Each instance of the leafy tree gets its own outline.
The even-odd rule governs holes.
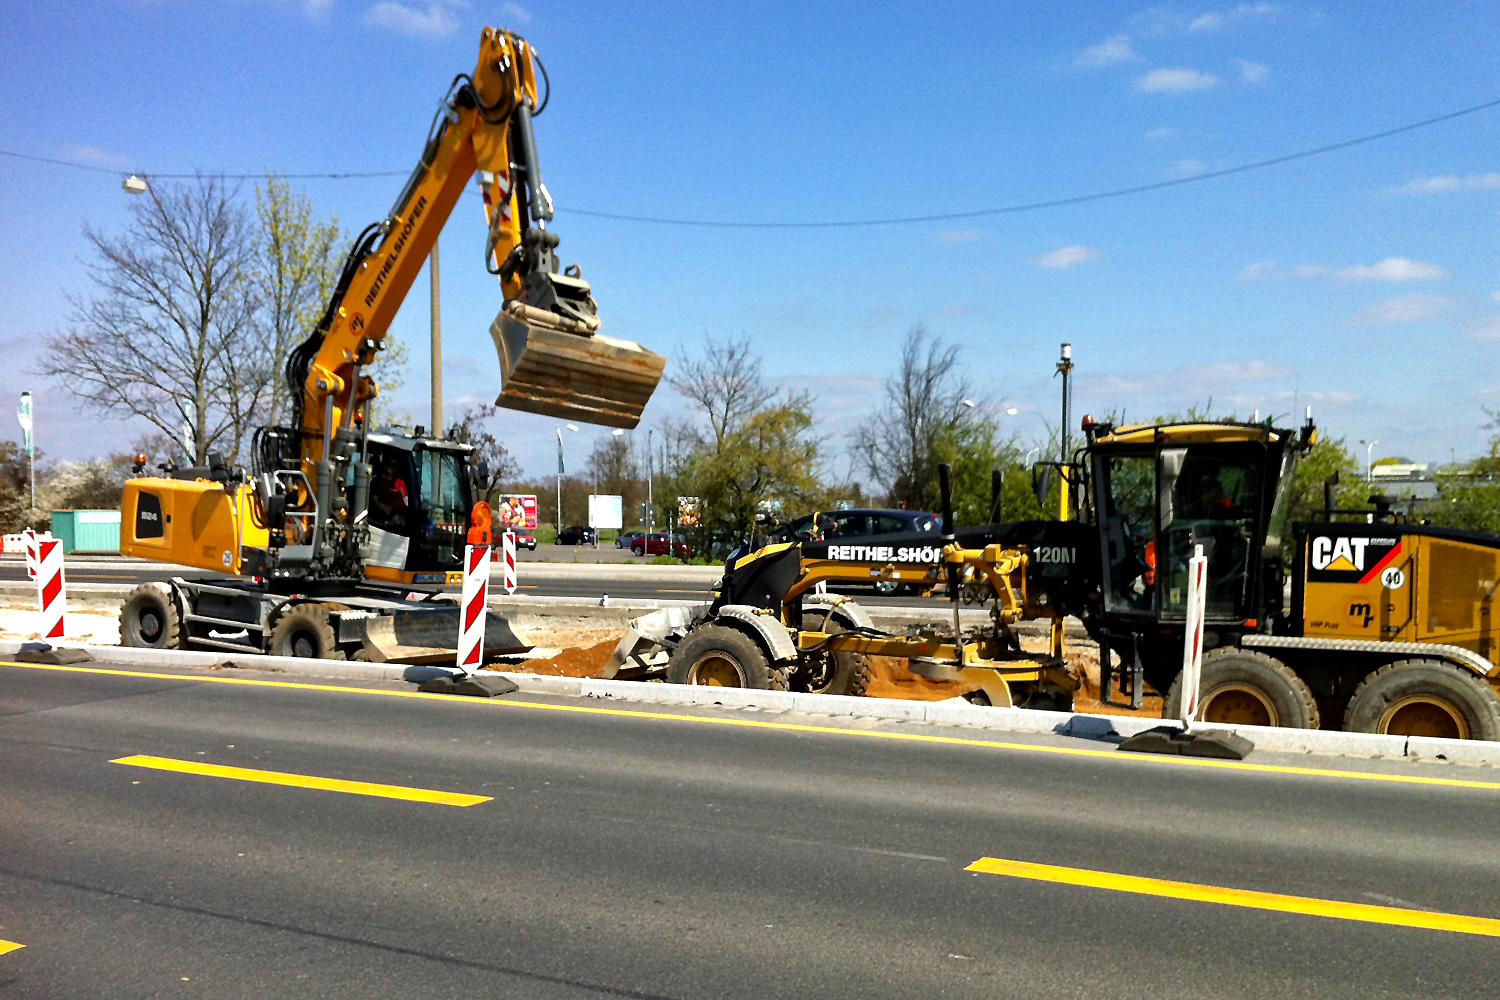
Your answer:
[[[213,449],[233,462],[257,418],[267,379],[266,350],[256,330],[255,239],[252,226],[233,189],[220,178],[200,175],[194,184],[153,184],[144,197],[131,203],[131,220],[123,234],[110,237],[85,224],[84,233],[94,253],[89,268],[93,294],[73,297],[68,330],[48,339],[37,368],[90,407],[113,414],[140,417],[181,443],[199,465]]]
[[[1446,477],[1440,481],[1438,496],[1423,512],[1434,524],[1500,534],[1500,414],[1486,410],[1489,421],[1487,425],[1492,432],[1487,452],[1469,463],[1467,475]]]
[[[498,490],[503,483],[514,478],[520,473],[519,465],[503,443],[490,431],[487,421],[497,415],[497,408],[492,404],[483,404],[467,409],[447,430],[446,437],[457,442],[474,446],[476,464],[480,459],[487,465],[488,479],[479,485],[485,500],[491,499],[491,494]]]
[[[50,524],[50,515],[45,513],[45,506],[34,512],[31,506],[29,461],[22,446],[14,441],[0,441],[0,532],[15,533],[29,526],[39,530]],[[38,449],[35,458],[40,461],[42,453]]]
[[[1364,505],[1366,496],[1350,496],[1349,490],[1361,490],[1364,486],[1363,465],[1349,449],[1344,438],[1320,435],[1318,442],[1299,459],[1293,478],[1288,499],[1288,522],[1317,520],[1321,518],[1324,507],[1324,483],[1331,476],[1338,475],[1341,486],[1340,506]]]

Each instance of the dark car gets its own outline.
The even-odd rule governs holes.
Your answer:
[[[686,559],[692,556],[692,547],[677,533],[655,532],[638,538],[631,546],[632,553],[638,556],[647,555],[671,555]]]
[[[523,548],[534,552],[537,547],[537,541],[535,535],[527,531],[511,529],[511,532],[515,539],[515,543],[518,549]],[[503,531],[495,533],[493,547],[498,551],[503,545],[502,539]]]
[[[556,544],[573,545],[592,544],[597,546],[597,532],[591,527],[575,525],[566,528],[559,532],[556,540]]]
[[[615,543],[617,548],[632,548],[636,541],[644,537],[646,533],[641,531],[632,531],[628,532],[623,532],[617,536]]]
[[[882,508],[825,511],[819,515],[825,525],[820,536],[823,541],[871,535],[881,535],[906,532],[941,530],[941,516],[928,512],[903,509]],[[813,515],[808,515],[791,522],[788,527],[791,535],[800,540],[808,540],[819,536],[813,534]],[[883,580],[872,583],[877,593],[894,594],[914,589],[895,581]]]

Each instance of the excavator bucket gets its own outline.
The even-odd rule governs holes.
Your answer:
[[[667,359],[633,342],[600,335],[596,316],[585,322],[514,301],[507,303],[489,329],[496,346],[502,370],[502,388],[495,405],[566,419],[633,430],[662,376]]]

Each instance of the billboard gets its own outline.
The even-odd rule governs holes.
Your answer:
[[[623,525],[623,498],[618,495],[589,495],[588,520],[589,526],[598,529],[621,529]]]
[[[500,494],[494,508],[494,522],[498,528],[533,529],[537,527],[537,497],[533,495],[518,495]]]
[[[678,515],[679,525],[683,527],[694,527],[698,524],[699,514],[699,497],[678,497]]]

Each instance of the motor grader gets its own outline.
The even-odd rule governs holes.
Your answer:
[[[122,641],[129,646],[184,646],[331,658],[412,659],[450,657],[458,635],[456,610],[439,588],[462,583],[464,544],[489,544],[489,508],[473,496],[474,448],[442,439],[442,429],[378,432],[369,425],[378,387],[368,372],[399,309],[466,186],[477,176],[488,228],[483,258],[500,283],[504,303],[490,329],[501,367],[500,406],[615,427],[635,427],[662,374],[666,359],[638,344],[604,336],[589,284],[576,266],[559,267],[551,197],[543,181],[532,124],[551,96],[538,87],[540,62],[527,40],[503,29],[485,28],[475,70],[455,76],[434,118],[417,164],[387,216],[358,234],[320,320],[284,362],[293,415],[290,424],[256,431],[250,475],[210,453],[205,467],[162,466],[163,475],[146,476],[144,455],[123,491],[121,552],[232,576],[146,585],[129,596],[122,610]],[[487,648],[496,653],[526,649],[493,614],[487,628]]]
[[[1298,460],[1318,439],[1311,417],[1298,431],[1234,421],[1115,427],[1084,418],[1084,444],[1064,462],[1044,463],[1040,479],[1061,478],[1059,519],[954,528],[945,487],[945,530],[940,545],[929,532],[773,544],[729,561],[715,601],[697,608],[669,609],[638,620],[610,661],[621,676],[661,670],[670,681],[858,694],[867,680],[863,655],[907,656],[914,673],[973,681],[992,704],[1068,708],[1081,681],[1063,663],[1063,619],[1075,616],[1099,646],[1101,700],[1139,709],[1149,700],[1171,718],[1179,712],[1188,558],[1200,546],[1209,562],[1199,719],[1211,722],[1456,738],[1500,739],[1500,669],[1494,661],[1500,630],[1493,607],[1500,574],[1500,537],[1414,522],[1395,513],[1387,498],[1371,497],[1371,506],[1340,510],[1330,486],[1320,520],[1291,524],[1288,508]],[[941,590],[955,602],[953,620],[904,637],[874,629],[867,611],[848,599],[810,595],[818,581],[888,579]],[[1048,656],[1022,652],[1014,626],[1026,620],[1047,620],[1052,634]],[[962,601],[989,607],[984,626],[965,631],[956,612]]]

